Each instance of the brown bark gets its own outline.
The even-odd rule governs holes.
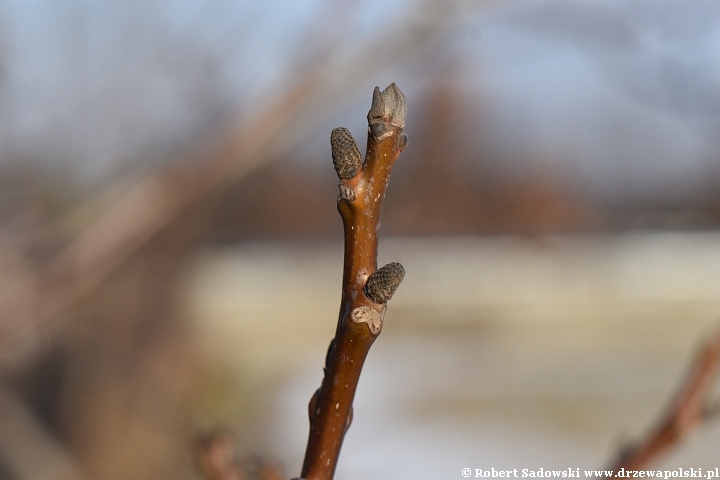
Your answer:
[[[709,397],[720,368],[720,329],[714,337],[700,350],[689,370],[681,387],[665,415],[644,439],[622,451],[612,465],[612,470],[616,472],[621,469],[634,470],[644,467],[684,439],[691,431],[697,427],[712,413],[717,413],[714,409],[710,411]]]
[[[405,98],[394,83],[381,93],[377,87],[374,92],[372,107],[368,115],[369,127],[366,158],[361,166],[357,166],[357,148],[346,130],[336,129],[331,138],[335,167],[341,179],[338,209],[343,220],[345,248],[341,306],[336,334],[329,348],[322,384],[311,400],[309,407],[310,433],[301,477],[310,480],[327,480],[333,478],[343,439],[352,418],[352,404],[364,361],[372,344],[381,331],[386,305],[369,299],[364,286],[369,282],[374,287],[370,296],[379,301],[388,301],[405,272],[399,264],[390,264],[377,273],[378,232],[383,200],[393,166],[408,139],[403,132],[405,117]]]

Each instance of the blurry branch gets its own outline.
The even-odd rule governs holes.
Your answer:
[[[205,480],[282,480],[286,478],[277,464],[271,461],[256,456],[241,460],[236,459],[236,446],[233,438],[229,433],[220,431],[210,433],[200,438],[197,445],[196,457],[197,465]]]
[[[246,122],[239,125],[233,124],[219,132],[215,132],[192,145],[175,163],[175,168],[148,174],[53,259],[44,265],[27,273],[12,285],[0,292],[0,365],[7,367],[28,361],[39,340],[39,333],[49,322],[93,290],[153,237],[165,228],[190,206],[216,189],[237,179],[268,159],[270,153],[287,147],[292,125],[295,131],[310,128],[308,118],[293,122],[303,111],[311,116],[338,98],[331,85],[342,84],[343,91],[357,84],[370,73],[399,58],[407,63],[407,51],[413,52],[415,60],[428,48],[438,51],[435,41],[446,29],[450,17],[446,16],[426,28],[419,37],[412,37],[396,25],[390,25],[385,33],[374,37],[384,46],[391,45],[391,49],[378,49],[378,41],[373,41],[353,58],[335,55],[340,42],[327,42],[335,46],[302,72],[294,72],[289,78],[299,78],[288,89],[266,92],[257,113],[246,117]]]
[[[377,270],[378,231],[382,206],[391,171],[400,153],[407,145],[407,137],[403,132],[406,114],[405,98],[394,82],[381,93],[376,86],[368,118],[369,126],[366,157],[363,163],[359,150],[350,132],[344,128],[335,128],[331,135],[332,156],[336,171],[340,179],[338,205],[344,228],[344,263],[341,306],[335,337],[330,344],[326,359],[325,373],[321,386],[314,394],[309,405],[310,432],[301,476],[307,480],[329,480],[333,478],[344,436],[352,420],[352,404],[363,364],[371,346],[381,331],[387,302],[392,296],[404,275],[404,268],[398,263],[391,263]]]
[[[0,455],[19,480],[79,480],[83,477],[69,454],[51,434],[46,431],[37,418],[25,405],[23,401],[14,393],[0,386]]]
[[[213,147],[206,151],[201,144],[196,146],[185,161],[188,169],[154,172],[142,179],[122,198],[49,263],[30,273],[0,295],[0,347],[5,361],[12,360],[14,355],[24,356],[23,351],[32,346],[26,342],[44,324],[91,291],[150,239],[165,227],[190,205],[214,189],[248,171],[258,164],[263,150],[308,100],[321,81],[317,74],[311,74],[300,81],[247,125],[238,130],[232,128],[220,135]],[[205,161],[187,161],[205,156]]]
[[[235,456],[235,444],[230,434],[223,432],[215,432],[199,438],[196,454],[196,460],[198,468],[206,480],[243,480],[243,475],[239,464]]]
[[[718,403],[712,404],[709,398],[720,368],[720,328],[713,338],[700,349],[670,407],[657,426],[651,429],[647,437],[621,451],[611,468],[616,472],[622,468],[626,470],[635,470],[646,466],[670,448],[676,446],[694,429],[707,419],[718,414]]]

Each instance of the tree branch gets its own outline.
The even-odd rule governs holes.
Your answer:
[[[361,164],[359,151],[349,131],[343,128],[332,130],[331,139],[334,166],[340,178],[338,208],[343,221],[345,250],[341,305],[336,334],[329,347],[322,384],[309,403],[310,432],[301,476],[308,480],[328,480],[333,478],[343,439],[352,419],[352,404],[364,361],[372,344],[381,331],[386,305],[404,276],[404,268],[398,263],[391,263],[377,270],[378,231],[382,206],[390,174],[395,162],[407,143],[407,137],[403,132],[406,113],[405,97],[394,83],[381,92],[376,86],[368,119],[369,127],[365,162]]]
[[[710,405],[708,398],[720,368],[720,329],[714,337],[699,351],[685,378],[685,380],[662,420],[650,433],[646,438],[623,450],[613,464],[612,470],[616,472],[622,468],[626,470],[635,470],[648,464],[668,449],[681,441],[695,428],[717,411],[715,407]]]

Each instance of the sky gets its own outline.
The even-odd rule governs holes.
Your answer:
[[[710,173],[717,174],[719,138],[716,134],[720,118],[720,5],[712,2],[645,1],[607,2],[534,1],[509,4],[485,17],[485,43],[478,47],[483,60],[474,64],[476,74],[493,94],[494,112],[501,117],[494,137],[520,158],[534,149],[560,163],[562,168],[575,168],[610,195],[612,190],[674,188],[679,191],[699,185]]]
[[[323,113],[329,119],[306,133],[324,138],[329,121],[343,121],[361,128],[356,110],[367,108],[368,91],[396,80],[410,100],[408,131],[412,139],[412,104],[447,69],[462,95],[478,146],[496,153],[510,171],[554,169],[575,177],[599,196],[659,192],[680,197],[718,177],[720,110],[720,5],[713,1],[645,0],[576,0],[400,2],[367,1],[354,10],[315,0],[251,2],[153,1],[100,2],[87,0],[0,0],[0,163],[21,162],[64,169],[89,178],[106,178],[125,165],[154,164],[187,142],[197,132],[230,111],[246,109],[264,95],[268,85],[282,85],[287,75],[327,42],[337,42],[337,79],[353,79],[348,99]],[[385,57],[368,55],[366,47],[385,35],[400,47],[383,46]]]

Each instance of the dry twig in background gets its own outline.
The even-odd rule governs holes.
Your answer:
[[[281,469],[277,463],[257,456],[250,457],[243,460],[237,460],[235,441],[229,432],[216,431],[203,436],[198,440],[196,455],[196,462],[199,470],[206,480],[281,480],[285,478]]]
[[[403,132],[406,114],[405,97],[394,82],[382,92],[376,87],[368,116],[369,128],[365,162],[361,163],[360,153],[349,131],[343,128],[334,129],[331,135],[333,161],[340,180],[338,206],[344,228],[344,265],[341,306],[336,334],[329,347],[322,384],[311,399],[309,406],[310,432],[301,476],[308,480],[328,480],[333,478],[343,439],[352,419],[352,405],[363,363],[372,344],[380,333],[387,302],[392,296],[404,275],[404,268],[398,263],[391,263],[377,270],[378,231],[382,206],[390,174],[395,162],[407,143],[407,137]]]
[[[329,22],[327,14],[351,18],[360,2],[328,2],[319,9],[320,15],[305,31],[299,49],[306,55],[301,66],[297,64],[298,55],[289,55],[286,77],[295,79],[283,89],[265,92],[266,101],[238,122],[233,115],[193,143],[176,158],[173,166],[144,176],[97,219],[47,263],[28,272],[13,284],[0,292],[0,370],[17,368],[31,362],[42,331],[46,330],[49,322],[98,287],[115,271],[191,206],[215,191],[248,173],[278,153],[278,133],[289,126],[313,100],[318,101],[317,94],[327,83],[327,74],[333,63],[345,22]],[[319,42],[318,33],[326,34],[325,41]],[[319,30],[317,24],[334,26]]]
[[[196,462],[199,470],[205,479],[210,480],[243,480],[243,476],[241,472],[240,467],[235,457],[235,445],[232,436],[226,432],[213,432],[198,439],[196,454]]]
[[[634,470],[644,467],[681,441],[695,428],[711,415],[717,413],[717,409],[712,407],[709,397],[720,367],[720,329],[714,337],[700,350],[690,368],[680,389],[665,415],[657,426],[651,430],[647,437],[623,450],[612,465],[612,470],[616,472],[621,469]]]
[[[141,181],[103,216],[44,267],[31,272],[17,283],[0,294],[0,343],[3,353],[1,360],[12,362],[28,348],[27,341],[35,339],[38,331],[46,322],[66,309],[97,286],[113,271],[173,220],[189,205],[215,188],[237,176],[240,171],[252,169],[259,158],[260,151],[267,146],[273,135],[291,119],[305,103],[319,83],[319,79],[312,74],[282,97],[273,108],[268,108],[263,117],[248,127],[239,129],[232,128],[222,135],[208,154],[201,147],[199,152],[191,151],[187,163],[199,166],[182,172],[161,172],[149,175]],[[203,163],[194,160],[199,156],[205,156],[208,160]]]

